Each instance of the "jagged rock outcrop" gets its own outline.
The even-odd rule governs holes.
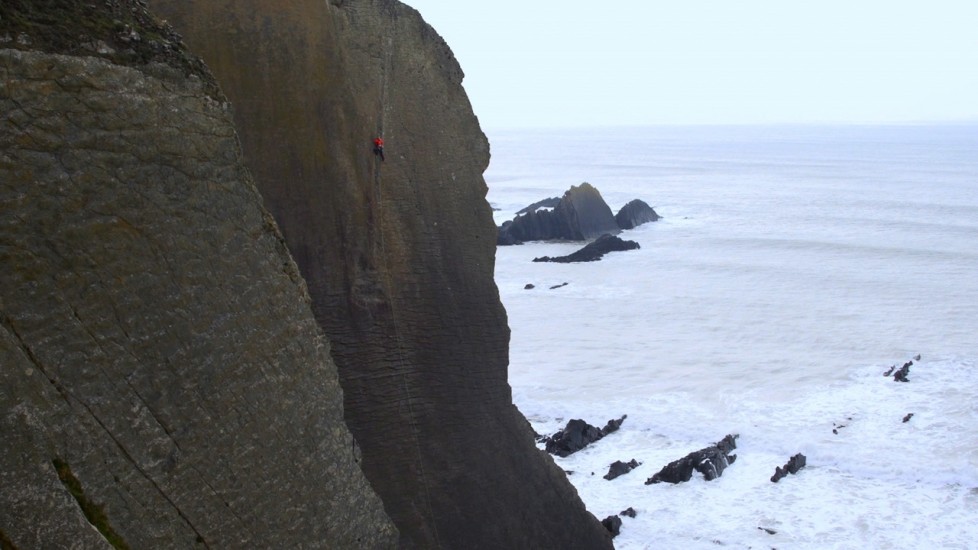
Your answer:
[[[636,241],[626,241],[616,236],[608,234],[604,234],[574,253],[564,256],[552,257],[546,256],[534,258],[532,262],[547,262],[566,263],[598,261],[606,254],[610,252],[633,250],[641,247]]]
[[[509,329],[493,278],[496,234],[482,173],[488,164],[489,148],[461,85],[463,73],[443,40],[414,10],[392,0],[301,0],[284,4],[271,0],[215,1],[155,0],[152,4],[208,63],[231,102],[247,163],[309,287],[314,313],[330,340],[344,390],[346,419],[363,450],[362,468],[399,529],[403,546],[428,548],[611,547],[610,539],[598,520],[586,510],[563,472],[533,446],[531,430],[513,404],[507,377]],[[371,154],[371,140],[378,134],[385,138],[386,161],[382,163]]]
[[[572,186],[551,209],[536,208],[503,223],[498,229],[497,240],[499,245],[519,244],[527,241],[560,239],[581,241],[595,238],[605,233],[618,233],[619,228],[612,212],[596,188],[585,182],[578,186]],[[551,204],[548,202],[542,201],[536,204]]]
[[[646,480],[645,485],[667,482],[674,484],[689,481],[694,471],[701,473],[707,482],[720,477],[725,469],[736,460],[736,455],[730,452],[736,448],[737,435],[729,434],[715,444],[691,453],[682,458],[672,462],[665,466],[658,472]]]
[[[525,207],[515,213],[517,216],[534,212],[541,209],[552,209],[558,205],[560,201],[560,197],[550,197],[534,203]]]
[[[635,468],[637,468],[641,463],[634,459],[632,459],[628,462],[616,461],[610,465],[608,473],[603,476],[603,478],[610,481],[628,473]]]
[[[631,229],[646,223],[657,221],[661,217],[648,204],[639,199],[634,199],[622,207],[614,217],[619,228],[624,230]]]
[[[628,415],[624,415],[618,419],[611,419],[606,423],[605,427],[600,429],[580,419],[571,419],[563,429],[550,436],[541,438],[547,452],[562,457],[566,457],[605,437],[605,436],[618,430]]]
[[[149,17],[139,2],[96,3],[3,1],[0,36],[16,35],[16,49],[0,47],[0,322],[0,539],[4,548],[371,548],[395,546],[399,534],[359,467],[359,449],[343,421],[342,393],[329,345],[313,315],[305,284],[245,167],[227,104],[200,65],[180,63],[179,43],[135,15]],[[123,51],[135,34],[158,43],[146,56]],[[96,48],[71,57],[75,38]]]
[[[800,469],[805,467],[807,462],[807,457],[800,453],[798,453],[789,458],[784,467],[777,466],[775,472],[770,479],[772,482],[776,483],[785,477],[789,474],[797,474],[800,470]]]

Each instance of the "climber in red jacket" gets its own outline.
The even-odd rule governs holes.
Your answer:
[[[373,141],[374,147],[373,151],[375,155],[379,156],[382,162],[384,160],[384,150],[383,152],[384,141],[382,137],[376,137]]]

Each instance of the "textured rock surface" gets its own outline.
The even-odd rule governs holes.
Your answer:
[[[625,230],[634,228],[645,223],[657,221],[661,217],[648,204],[639,199],[634,199],[622,207],[614,217],[619,228]]]
[[[479,548],[610,547],[610,541],[597,519],[588,513],[562,471],[533,446],[531,430],[513,405],[507,375],[509,330],[493,277],[496,234],[482,174],[488,163],[488,146],[461,86],[462,72],[444,41],[412,9],[391,0],[301,0],[284,4],[273,0],[215,1],[155,0],[150,6],[168,20],[212,69],[232,103],[247,162],[309,286],[315,313],[330,340],[344,390],[347,422],[363,448],[363,469],[401,533],[405,547]],[[371,153],[371,139],[380,133],[385,139],[386,162],[381,164]]]
[[[163,65],[123,67],[102,59],[2,49],[0,57],[0,321],[0,537],[16,548],[108,548],[97,528],[133,548],[195,548],[390,547],[399,536],[357,465],[357,448],[342,418],[342,395],[328,345],[312,313],[303,281],[243,164],[227,105],[215,100],[206,76]]]
[[[573,186],[561,197],[552,210],[542,209],[532,209],[503,224],[498,230],[497,241],[499,245],[507,245],[518,244],[526,241],[560,239],[579,241],[595,238],[605,233],[613,234],[620,231],[614,216],[596,188],[586,182],[578,186]],[[550,204],[551,198],[535,204]]]
[[[542,438],[546,451],[561,457],[566,457],[618,430],[628,415],[624,415],[618,419],[611,419],[606,423],[605,427],[600,429],[580,419],[573,419],[560,431],[551,436]]]
[[[736,460],[736,455],[729,453],[736,448],[737,435],[729,434],[715,444],[691,453],[682,458],[672,462],[665,466],[658,472],[646,480],[645,484],[648,485],[662,482],[675,483],[685,482],[690,480],[694,471],[701,473],[707,482],[720,477],[725,469]]]

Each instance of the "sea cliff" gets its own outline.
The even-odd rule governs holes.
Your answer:
[[[73,12],[85,40],[64,44],[50,35],[36,3],[6,2],[0,15],[3,120],[0,136],[0,201],[2,430],[16,452],[4,454],[0,535],[16,546],[94,546],[100,538],[137,547],[405,547],[484,548],[611,547],[610,539],[553,462],[535,447],[528,424],[513,405],[507,379],[509,329],[493,278],[496,231],[485,195],[489,147],[461,86],[462,72],[444,41],[411,7],[389,0],[192,2],[161,0],[147,6],[169,23],[155,20],[142,2],[47,3]],[[385,162],[372,155],[370,141],[380,134],[387,142]]]

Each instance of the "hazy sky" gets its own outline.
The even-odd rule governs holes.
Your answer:
[[[466,74],[463,84],[482,125],[487,128],[680,123],[863,122],[891,122],[945,120],[978,120],[978,0],[824,0],[808,2],[785,0],[618,0],[606,3],[580,0],[498,0],[468,3],[451,0],[402,0],[416,9],[448,42]]]

